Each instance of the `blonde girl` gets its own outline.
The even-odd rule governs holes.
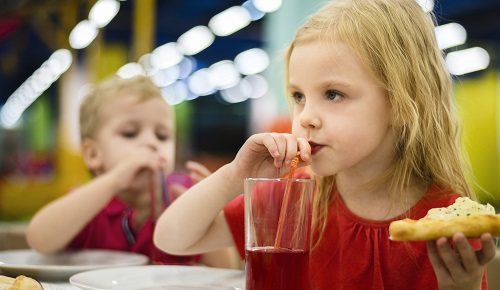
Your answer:
[[[275,176],[276,167],[287,167],[298,152],[304,166],[309,164],[317,180],[317,191],[314,200],[314,246],[310,254],[311,289],[487,289],[483,268],[496,254],[491,235],[485,233],[473,248],[462,233],[456,233],[450,242],[443,238],[428,243],[420,242],[405,243],[390,241],[387,229],[391,221],[407,217],[418,219],[423,217],[430,208],[447,206],[461,195],[472,196],[459,143],[459,131],[454,113],[451,80],[436,42],[432,17],[423,12],[415,0],[338,0],[330,2],[312,16],[298,31],[286,54],[286,91],[294,103],[292,134],[264,133],[251,136],[240,150],[234,160],[191,189],[161,216],[155,232],[155,242],[161,249],[178,254],[195,253],[235,244],[244,255],[243,201],[240,195],[244,177]]]

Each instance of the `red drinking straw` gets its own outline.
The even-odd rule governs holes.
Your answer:
[[[280,214],[278,222],[278,226],[274,245],[275,248],[279,248],[279,246],[281,243],[283,227],[288,206],[291,187],[293,177],[299,161],[299,157],[297,155],[296,157],[292,159],[289,172],[287,177],[287,181],[286,183],[284,196],[280,211]]]
[[[156,216],[155,199],[155,189],[154,178],[152,178],[150,182],[150,186],[149,190],[150,194],[150,202],[151,216],[153,220],[156,220]]]

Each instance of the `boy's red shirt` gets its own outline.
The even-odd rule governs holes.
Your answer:
[[[134,214],[125,203],[115,197],[108,204],[102,211],[97,214],[71,242],[68,247],[70,249],[106,249],[140,253],[149,257],[151,263],[158,264],[192,265],[200,262],[200,256],[174,256],[163,252],[155,247],[153,241],[153,235],[155,223],[151,218],[148,218],[140,229],[135,229],[132,223],[132,215]],[[129,225],[135,237],[135,241],[132,245],[127,239],[123,228],[122,221],[124,215],[126,216]]]
[[[310,273],[311,289],[320,290],[343,289],[347,290],[366,289],[379,290],[422,289],[429,290],[438,289],[435,274],[427,254],[425,242],[395,242],[390,240],[388,228],[391,221],[407,217],[414,219],[421,219],[430,208],[447,206],[453,203],[459,194],[441,194],[442,190],[438,186],[432,185],[422,199],[411,209],[403,215],[389,220],[381,221],[366,220],[353,214],[345,205],[339,194],[335,190],[333,200],[330,206],[327,227],[319,244],[310,253]],[[224,213],[241,257],[244,257],[244,200],[242,194],[228,204],[224,209]],[[482,289],[487,290],[486,273],[482,282]]]

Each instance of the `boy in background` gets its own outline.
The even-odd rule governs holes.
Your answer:
[[[80,109],[80,126],[83,158],[94,178],[89,182],[45,206],[32,218],[27,231],[27,241],[34,250],[44,254],[51,254],[66,249],[108,249],[135,252],[147,255],[152,263],[165,264],[190,265],[201,263],[209,266],[230,268],[237,267],[237,259],[233,258],[231,249],[195,256],[174,256],[162,252],[154,246],[152,238],[157,216],[163,208],[165,181],[166,176],[174,171],[175,159],[175,130],[173,109],[165,101],[159,88],[147,77],[141,76],[129,79],[112,78],[98,85],[83,102]],[[211,173],[203,165],[188,161],[187,170],[195,183]],[[179,185],[171,190],[179,194]]]

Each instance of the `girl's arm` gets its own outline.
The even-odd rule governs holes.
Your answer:
[[[241,260],[239,254],[236,249],[236,247],[229,247],[224,249],[206,253],[203,254],[201,258],[201,263],[208,266],[213,267],[224,268],[237,269],[241,269],[242,263],[241,265]]]
[[[440,290],[480,290],[484,273],[486,269],[486,264],[490,262],[495,255],[495,246],[492,238],[490,234],[483,234],[480,239],[481,247],[479,250],[475,251],[462,233],[456,233],[453,237],[454,250],[445,238],[441,238],[435,241],[427,241],[427,247],[430,260],[435,272]]]
[[[169,253],[177,255],[184,255],[202,253],[234,245],[230,230],[222,210],[225,205],[239,194],[243,193],[243,178],[248,177],[276,177],[276,167],[288,166],[299,149],[303,160],[307,162],[310,157],[310,147],[305,139],[295,137],[289,134],[264,133],[253,135],[247,140],[231,163],[225,165],[208,177],[196,184],[179,197],[170,207],[166,209],[160,217],[155,228],[154,241],[157,247]]]
[[[232,175],[232,165],[229,164],[222,167],[211,175],[193,186],[177,198],[162,214],[158,220],[155,228],[154,237],[155,244],[158,248],[175,255],[186,255],[203,253],[228,247],[233,245],[231,234],[222,210],[227,203],[238,194],[242,192],[242,180]]]

